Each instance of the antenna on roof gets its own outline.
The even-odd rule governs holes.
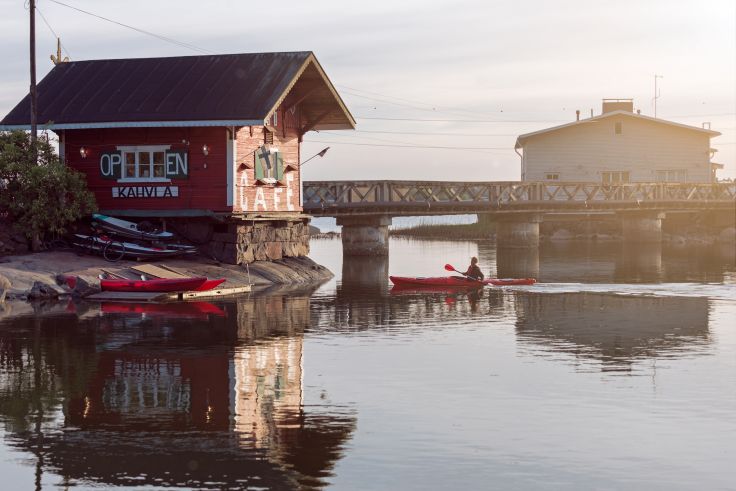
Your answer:
[[[51,61],[56,65],[60,64],[61,63],[68,62],[70,61],[69,57],[66,57],[62,58],[62,56],[60,38],[57,37],[57,54],[55,55],[52,54],[50,57]]]
[[[654,118],[658,117],[657,116],[657,100],[660,96],[660,93],[657,87],[657,79],[659,78],[663,78],[663,76],[655,74],[654,77],[654,96],[652,100],[653,101],[654,109]]]

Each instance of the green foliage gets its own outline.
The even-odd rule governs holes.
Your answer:
[[[97,210],[94,196],[88,189],[84,175],[62,164],[47,138],[42,135],[37,140],[37,164],[34,163],[33,152],[29,134],[23,131],[0,132],[0,217],[5,216],[15,227],[29,238],[39,238],[47,235],[64,233],[69,224]]]

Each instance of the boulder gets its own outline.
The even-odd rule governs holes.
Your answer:
[[[100,286],[96,284],[91,284],[82,278],[81,277],[77,277],[75,286],[71,293],[73,297],[78,298],[83,298],[101,291]]]
[[[29,300],[56,299],[59,295],[56,289],[49,285],[42,283],[38,281],[35,281],[32,287],[27,296]]]

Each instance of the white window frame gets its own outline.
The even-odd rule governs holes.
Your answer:
[[[687,182],[688,178],[688,173],[686,169],[657,169],[655,172],[655,178],[656,182],[676,183],[683,182]]]
[[[601,171],[601,183],[607,185],[618,184],[631,183],[631,172],[627,170],[608,170],[606,171]],[[605,181],[604,178],[607,173],[610,181]],[[624,174],[626,174],[628,178],[627,180],[623,180]]]
[[[163,183],[170,183],[171,179],[164,177],[153,177],[153,153],[158,152],[165,152],[171,149],[171,145],[140,145],[136,146],[117,146],[116,149],[121,152],[122,162],[122,177],[117,181],[123,183],[148,183],[152,182]],[[139,162],[140,160],[139,153],[149,153],[149,173],[151,177],[138,177],[140,173]],[[127,167],[126,154],[135,154],[135,162],[136,176],[130,177],[126,175]]]

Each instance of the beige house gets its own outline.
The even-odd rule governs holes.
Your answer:
[[[522,135],[517,138],[515,148],[521,159],[521,180],[526,181],[581,181],[610,183],[623,182],[715,182],[715,170],[724,166],[710,161],[716,151],[710,146],[710,139],[721,134],[708,128],[695,127],[641,115],[633,112],[633,99],[604,99],[602,115]]]

